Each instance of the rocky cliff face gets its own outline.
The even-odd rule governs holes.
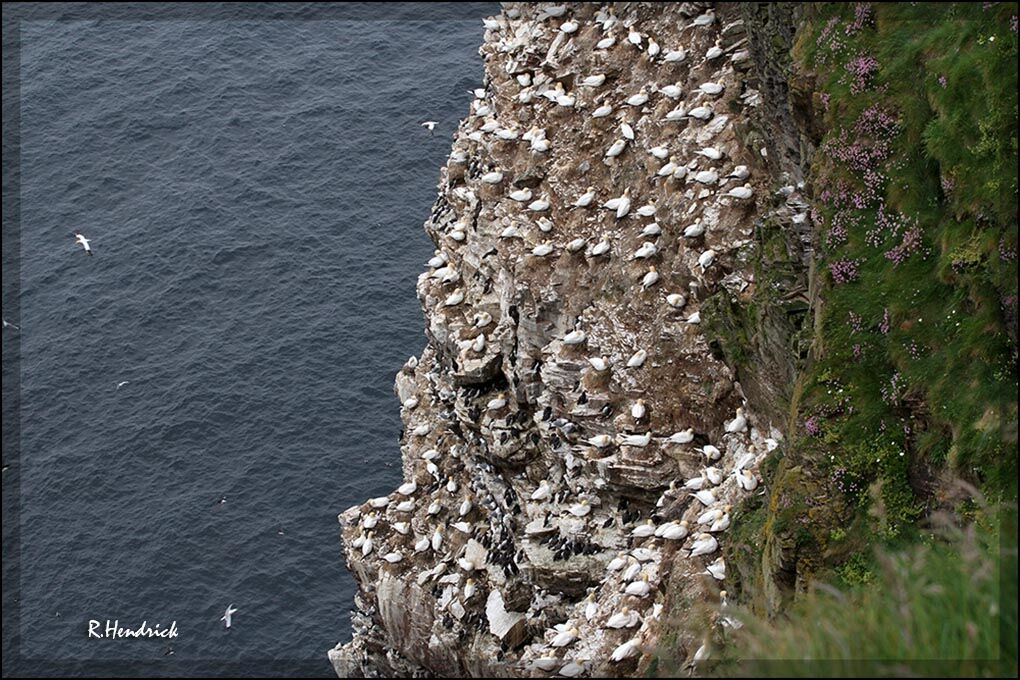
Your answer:
[[[393,493],[352,508],[339,516],[347,562],[359,584],[352,642],[329,652],[338,675],[615,675],[647,672],[657,647],[668,644],[672,656],[693,661],[709,651],[719,615],[696,616],[698,602],[717,602],[727,583],[723,554],[732,506],[763,491],[758,464],[780,442],[797,367],[797,340],[809,310],[810,233],[798,183],[804,140],[763,125],[791,96],[770,80],[760,40],[747,31],[757,18],[735,5],[618,3],[608,6],[506,4],[501,15],[486,21],[484,45],[485,80],[455,138],[427,229],[437,253],[417,283],[430,341],[422,356],[406,363],[395,381],[406,429],[401,445],[405,484]]]

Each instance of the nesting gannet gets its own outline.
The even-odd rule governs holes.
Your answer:
[[[638,561],[635,561],[624,570],[621,575],[621,581],[628,582],[634,580],[641,574],[643,567],[642,563]]]
[[[698,263],[701,267],[703,271],[710,267],[715,260],[716,254],[714,250],[710,249],[700,254],[698,259]]]
[[[583,517],[589,514],[591,510],[591,507],[586,499],[582,499],[579,503],[572,505],[569,509],[570,514],[579,517]]]
[[[573,330],[565,335],[562,340],[563,344],[572,345],[582,344],[586,338],[585,332],[581,330]]]
[[[510,193],[509,196],[511,199],[516,201],[521,202],[529,201],[532,197],[532,191],[528,188],[524,188]]]
[[[627,215],[631,206],[631,201],[629,193],[629,188],[627,188],[622,196],[619,197],[616,209],[616,218],[620,219]]]
[[[621,551],[617,553],[617,556],[612,559],[607,565],[607,571],[611,571],[613,572],[621,570],[627,565],[629,558],[626,553]]]
[[[611,47],[615,44],[616,40],[615,36],[611,35],[602,39],[596,43],[596,49],[603,50],[607,49]]]
[[[722,456],[722,452],[718,448],[714,446],[709,444],[702,447],[702,452],[705,456],[708,461],[711,462],[718,460]]]
[[[682,95],[682,89],[679,82],[678,83],[664,86],[658,90],[663,95],[672,99],[676,99]]]
[[[414,546],[415,552],[423,552],[429,548],[429,539],[427,536],[423,536],[416,542]]]
[[[608,240],[603,239],[591,249],[591,255],[597,257],[605,254],[609,252],[611,245]]]
[[[660,53],[661,49],[658,43],[653,39],[649,38],[648,42],[648,46],[646,50],[649,57],[654,58]]]
[[[592,436],[588,439],[588,443],[597,448],[606,448],[612,444],[612,437],[606,433]]]
[[[641,88],[641,89],[638,93],[633,95],[626,100],[626,104],[633,106],[641,106],[645,104],[648,100],[647,92],[645,88]]]
[[[703,106],[698,106],[688,112],[688,116],[701,120],[707,120],[714,114],[711,108]]]
[[[373,532],[369,531],[365,536],[365,539],[361,547],[363,557],[368,556],[372,552],[374,545],[372,538]]]
[[[643,399],[639,399],[631,406],[631,415],[635,420],[639,420],[643,418],[646,414],[646,408],[645,403]]]
[[[706,53],[705,58],[708,62],[709,61],[713,60],[724,54],[724,50],[717,45],[713,45]]]
[[[708,533],[701,533],[691,546],[689,557],[693,557],[710,554],[714,552],[718,549],[718,542],[715,537]]]
[[[654,215],[656,211],[656,206],[654,201],[650,201],[650,202],[646,204],[639,207],[636,211],[637,214],[643,217],[650,217]]]
[[[633,447],[646,447],[651,440],[651,433],[649,432],[642,435],[632,434],[621,435],[618,441],[622,444]]]
[[[573,628],[561,630],[550,643],[554,647],[563,647],[569,645],[579,638],[579,633],[577,627]]]
[[[666,300],[669,305],[677,309],[682,309],[686,303],[686,299],[684,295],[677,293],[667,294]]]
[[[657,172],[657,176],[663,177],[667,176],[672,175],[678,166],[676,162],[675,156],[670,157],[669,161],[660,168]]]
[[[441,529],[438,526],[435,530],[431,539],[431,546],[433,551],[438,552],[442,546],[443,536]]]
[[[416,492],[417,488],[417,483],[413,480],[403,484],[397,489],[397,493],[401,495],[407,496],[411,495]]]
[[[653,242],[646,241],[636,250],[633,256],[633,259],[644,259],[652,257],[659,251],[657,247]]]
[[[710,95],[715,95],[720,93],[725,88],[722,84],[714,82],[707,82],[699,85],[699,90],[704,93]]]
[[[595,197],[596,193],[593,187],[589,186],[584,194],[581,195],[573,204],[574,207],[582,208],[590,206]]]
[[[680,63],[686,58],[686,54],[685,50],[681,48],[682,49],[667,51],[663,58],[663,61],[669,63]]]
[[[683,540],[688,534],[688,524],[685,520],[680,522],[670,522],[665,524],[661,527],[661,534],[657,532],[656,535],[667,540]]]
[[[647,579],[647,575],[641,580],[632,582],[627,585],[624,592],[629,595],[643,598],[651,592],[651,586]]]
[[[587,76],[580,82],[580,86],[585,87],[599,87],[605,82],[606,78],[605,74],[596,74],[598,75]]]
[[[403,558],[401,553],[397,551],[392,551],[383,556],[384,560],[391,564],[399,563]]]
[[[746,185],[739,187],[734,187],[728,191],[727,195],[739,199],[749,199],[753,194],[753,190],[750,185]]]
[[[578,22],[574,21],[568,21],[563,23],[560,27],[560,31],[566,34],[571,34],[577,31],[579,26]]]
[[[564,5],[552,5],[543,7],[543,11],[546,17],[558,18],[564,15],[567,10],[567,5],[563,4]]]
[[[730,506],[727,506],[716,519],[710,524],[708,531],[712,533],[725,531],[729,528],[731,521],[729,513]]]
[[[426,127],[431,134],[433,134],[435,126],[438,124],[437,121],[426,121],[421,123],[421,126]]]
[[[542,212],[548,209],[550,205],[550,201],[547,196],[543,196],[543,197],[534,201],[528,205],[529,210],[536,212]]]
[[[530,496],[531,500],[540,501],[548,499],[552,493],[548,480],[543,479],[536,490]]]
[[[702,489],[693,494],[694,497],[705,506],[710,506],[716,504],[716,498],[713,492],[709,489]]]
[[[642,287],[646,289],[650,287],[660,280],[660,276],[653,265],[642,278]]]
[[[389,506],[390,499],[385,496],[369,499],[368,503],[371,507],[379,509]]]
[[[650,518],[645,523],[637,526],[631,531],[631,536],[641,538],[653,536],[656,530],[656,526]]]
[[[507,400],[504,396],[500,396],[494,398],[487,402],[487,406],[488,410],[497,410],[501,409],[506,406]]]
[[[703,156],[712,160],[718,160],[722,158],[722,152],[718,149],[714,147],[705,147],[696,152],[699,155]]]
[[[605,157],[615,157],[620,155],[623,151],[626,146],[626,140],[620,139],[614,142],[605,153]]]
[[[744,432],[747,427],[747,420],[743,410],[743,408],[737,407],[734,419],[725,424],[725,431],[728,433],[735,433]]]
[[[653,237],[661,235],[662,231],[660,226],[656,222],[652,222],[644,227],[641,233],[641,237]]]
[[[634,353],[627,362],[626,366],[629,368],[634,368],[641,367],[644,363],[647,357],[647,350],[641,349]]]
[[[664,120],[668,122],[681,120],[687,117],[689,115],[682,104],[669,111],[666,115]]]
[[[606,623],[607,627],[616,629],[633,627],[640,623],[640,616],[637,611],[632,610],[625,606],[619,611],[610,616]]]
[[[413,512],[415,505],[415,499],[409,499],[398,503],[395,507],[395,511],[402,513],[408,513]]]
[[[628,36],[628,42],[640,48],[642,40],[642,35],[637,31],[632,28],[629,32],[627,38]]]
[[[719,485],[722,481],[724,475],[722,470],[713,466],[708,466],[703,471],[703,476],[713,485]]]
[[[81,245],[83,248],[85,253],[90,256],[93,255],[89,239],[88,239],[81,233],[77,231],[73,233],[76,238],[76,243]]]
[[[226,609],[224,614],[220,620],[225,622],[225,628],[230,628],[232,624],[232,615],[238,611],[231,603]]]
[[[628,140],[634,141],[635,137],[635,134],[633,129],[626,121],[622,122],[620,127],[622,136]]]
[[[724,558],[720,557],[716,561],[709,565],[706,570],[711,576],[717,580],[725,580],[726,568]]]
[[[544,657],[539,657],[534,660],[531,665],[536,669],[548,672],[551,671],[559,665],[560,659],[554,656],[542,656]]]
[[[534,247],[531,252],[533,256],[538,257],[544,257],[550,254],[554,251],[554,246],[547,242]]]
[[[715,184],[719,178],[718,173],[714,170],[704,170],[696,173],[693,178],[697,182],[705,184]]]
[[[460,304],[464,299],[465,295],[462,290],[458,289],[446,298],[444,302],[444,306],[454,306]]]
[[[727,177],[732,178],[739,180],[743,180],[747,178],[750,174],[750,173],[746,165],[737,165],[734,169]]]
[[[696,238],[701,236],[705,231],[705,226],[700,220],[684,229],[683,236],[686,238]]]
[[[692,442],[694,437],[693,428],[689,428],[689,429],[677,432],[669,437],[669,442],[677,444],[686,444]]]
[[[618,662],[637,655],[641,652],[639,639],[635,638],[622,643],[611,654],[610,660],[614,662]]]
[[[462,533],[467,534],[472,534],[472,528],[470,524],[464,521],[459,521],[450,525]]]
[[[502,172],[498,171],[491,171],[481,176],[481,181],[485,183],[492,184],[497,184],[502,181],[504,176]]]
[[[462,570],[470,573],[476,569],[475,563],[471,560],[467,558],[462,557],[457,560],[458,565]]]
[[[603,356],[601,357],[593,357],[588,359],[589,364],[591,365],[593,369],[599,372],[605,371],[609,366],[609,361],[607,357]]]
[[[714,11],[710,10],[696,17],[690,25],[700,27],[705,27],[711,25],[715,19]]]
[[[608,104],[603,104],[595,109],[592,114],[592,118],[601,118],[609,116],[613,112],[613,107]]]
[[[733,474],[736,478],[738,483],[744,491],[750,492],[756,489],[758,485],[758,480],[750,471],[744,470],[734,470]]]
[[[668,147],[664,146],[657,146],[649,149],[649,153],[655,157],[661,160],[666,158],[669,156],[669,152]]]
[[[473,578],[468,578],[465,583],[463,591],[463,596],[464,600],[469,600],[475,594],[476,590],[476,583]]]
[[[582,237],[575,238],[566,245],[566,249],[570,252],[574,253],[579,252],[584,249],[587,243],[586,239]]]

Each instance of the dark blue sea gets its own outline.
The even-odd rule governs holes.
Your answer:
[[[394,373],[426,344],[414,282],[434,248],[422,230],[457,121],[468,112],[471,88],[482,86],[482,17],[499,11],[495,6],[222,6],[157,6],[133,12],[71,7],[21,10],[19,93],[4,92],[5,134],[10,97],[20,96],[20,249],[15,285],[4,275],[3,318],[21,327],[3,329],[5,511],[19,502],[18,531],[4,534],[4,649],[17,642],[20,671],[94,674],[111,669],[142,674],[332,674],[325,652],[348,638],[354,585],[342,562],[337,513],[399,484],[399,405],[392,391]],[[174,620],[180,635],[171,642],[88,638],[91,619],[168,627]],[[90,238],[95,255],[87,257],[71,235],[77,229]],[[228,632],[219,619],[231,602],[239,609]],[[433,137],[418,124],[429,118],[440,122]],[[19,576],[19,592],[7,590],[10,575]]]

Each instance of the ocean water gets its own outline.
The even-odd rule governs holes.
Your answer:
[[[262,15],[224,6],[192,16],[182,8],[144,19],[46,15],[21,22],[20,103],[21,109],[20,320],[10,317],[11,291],[4,289],[5,317],[22,327],[4,329],[4,382],[13,332],[20,342],[20,458],[5,459],[4,495],[16,473],[20,504],[20,580],[18,629],[4,628],[5,646],[19,633],[22,672],[55,667],[74,674],[101,673],[107,663],[148,661],[144,674],[332,674],[325,651],[348,637],[354,586],[342,563],[336,515],[351,505],[392,490],[399,482],[399,405],[391,389],[395,371],[426,344],[415,282],[433,248],[422,230],[457,121],[467,113],[470,89],[481,85],[481,18],[499,10],[490,4],[454,7],[407,6],[382,10],[306,6]],[[89,639],[90,619],[130,626],[177,623],[175,641]],[[88,258],[74,242],[74,229],[91,238],[95,256]],[[229,632],[218,619],[231,602],[239,609]],[[418,124],[427,118],[441,122],[433,137]]]

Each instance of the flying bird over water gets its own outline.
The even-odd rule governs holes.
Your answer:
[[[74,232],[76,239],[76,243],[77,243],[82,245],[86,254],[90,256],[93,255],[89,240],[80,232]]]
[[[425,127],[429,130],[430,134],[434,134],[434,129],[437,124],[437,121],[426,121],[421,123],[421,126]]]
[[[226,610],[224,616],[220,620],[225,622],[225,628],[230,628],[232,621],[232,615],[238,611],[231,603]]]

